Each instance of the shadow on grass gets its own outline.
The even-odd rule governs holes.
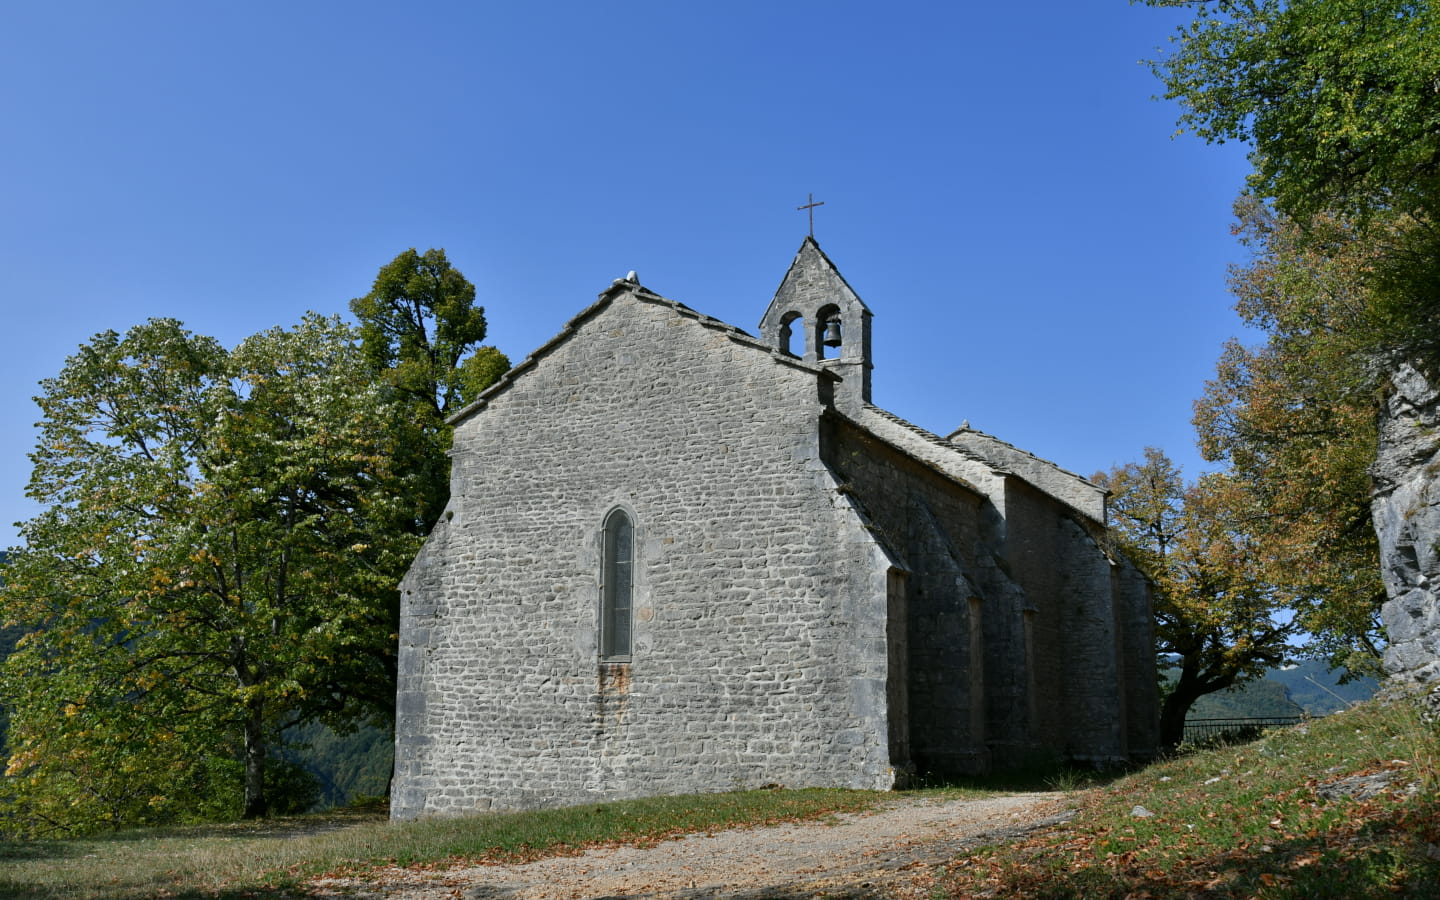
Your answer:
[[[1211,750],[1236,748],[1258,741],[1268,733],[1264,728],[1241,734],[1230,733],[1213,736],[1203,741],[1183,744],[1161,754],[1159,758],[1146,763],[1120,764],[1105,766],[1089,766],[1065,761],[1051,754],[1037,753],[1023,759],[1016,765],[982,776],[959,776],[949,777],[919,776],[905,789],[948,788],[1008,792],[1070,791],[1107,786],[1156,762],[1173,759]]]
[[[1135,771],[1134,766],[1121,766],[1095,767],[1063,762],[1050,755],[1037,755],[1011,767],[984,775],[968,776],[939,776],[928,774],[912,776],[902,790],[907,791],[941,789],[954,789],[993,792],[1034,792],[1069,791],[1106,786]]]
[[[82,854],[82,850],[68,841],[52,840],[20,841],[0,839],[0,863],[27,860],[56,859],[72,858]],[[0,890],[0,897],[8,897],[11,895]],[[0,878],[0,888],[8,883]]]
[[[164,841],[169,839],[196,840],[217,838],[236,839],[287,839],[325,833],[357,825],[386,822],[389,818],[382,812],[369,809],[339,809],[318,813],[243,821],[127,828],[123,830],[83,834],[65,838],[6,841],[0,841],[0,860],[58,857],[80,853],[86,845],[112,843]]]
[[[167,889],[160,894],[147,891],[137,891],[121,888],[112,896],[117,900],[147,900],[160,895],[169,900],[302,900],[310,895],[298,888],[286,887],[259,888],[252,886],[246,888],[224,889],[204,889],[179,888]],[[0,875],[0,896],[8,900],[55,900],[66,895],[50,887],[13,882]]]

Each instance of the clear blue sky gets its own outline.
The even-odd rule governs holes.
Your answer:
[[[93,334],[168,315],[230,344],[270,326],[295,324],[306,309],[341,314],[401,249],[441,247],[475,285],[490,320],[490,340],[518,361],[630,268],[653,290],[752,332],[808,227],[797,206],[815,194],[817,240],[874,312],[875,402],[940,434],[963,421],[1083,474],[1136,458],[1156,444],[1197,474],[1189,410],[1226,337],[1240,331],[1224,286],[1226,264],[1244,259],[1229,231],[1230,206],[1247,170],[1242,148],[1171,139],[1176,112],[1141,61],[1163,47],[1181,17],[1115,0],[1032,0],[1026,3],[694,2],[12,2],[0,27],[0,269],[8,350],[0,359],[0,517],[5,545],[35,509],[26,498],[36,386]]]

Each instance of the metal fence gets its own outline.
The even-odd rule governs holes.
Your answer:
[[[1187,743],[1199,743],[1215,741],[1235,742],[1252,740],[1268,729],[1295,725],[1309,718],[1302,716],[1275,716],[1269,717],[1187,719],[1182,738]]]

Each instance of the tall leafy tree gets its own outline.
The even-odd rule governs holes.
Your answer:
[[[487,326],[483,308],[475,304],[475,287],[450,264],[443,249],[429,249],[422,255],[412,248],[403,252],[380,270],[369,294],[351,301],[351,310],[360,322],[364,354],[375,369],[386,373],[387,379],[399,392],[438,420],[457,410],[462,398],[462,380],[458,372],[463,357],[484,339]]]
[[[1383,344],[1386,327],[1372,284],[1384,250],[1345,219],[1320,214],[1301,224],[1251,197],[1237,203],[1238,235],[1253,253],[1250,263],[1232,269],[1231,289],[1245,323],[1266,333],[1267,341],[1256,348],[1230,341],[1195,408],[1201,453],[1208,459],[1227,463],[1255,506],[1266,513],[1252,528],[1264,577],[1282,593],[1314,640],[1313,650],[1355,673],[1373,670],[1378,655],[1379,629],[1376,613],[1385,596],[1378,570],[1378,548],[1370,517],[1368,469],[1376,450],[1376,398],[1383,385]]]
[[[1250,530],[1259,515],[1243,488],[1226,474],[1209,474],[1186,487],[1180,472],[1160,449],[1146,448],[1144,463],[1130,463],[1093,476],[1095,482],[1111,491],[1110,506],[1115,533],[1124,549],[1150,578],[1156,590],[1157,650],[1163,664],[1173,665],[1179,673],[1165,693],[1161,713],[1161,742],[1168,747],[1180,744],[1188,709],[1202,696],[1245,682],[1284,660],[1294,628],[1283,616],[1283,599],[1267,584],[1258,566]]]
[[[1202,451],[1210,459],[1226,461],[1268,518],[1258,540],[1270,580],[1291,595],[1298,614],[1332,661],[1363,669],[1373,659],[1379,634],[1373,610],[1384,597],[1368,510],[1368,468],[1375,451],[1375,425],[1387,371],[1400,359],[1440,371],[1440,90],[1440,21],[1430,0],[1145,0],[1149,5],[1187,7],[1196,14],[1176,35],[1172,51],[1152,66],[1182,110],[1180,125],[1208,141],[1240,140],[1252,144],[1251,193],[1240,202],[1238,233],[1255,255],[1234,272],[1231,285],[1242,318],[1268,336],[1263,346],[1228,345],[1195,411]]]
[[[435,525],[448,499],[449,479],[448,452],[451,434],[445,420],[510,369],[509,360],[494,347],[481,346],[487,327],[483,308],[475,304],[475,286],[450,264],[443,249],[431,249],[421,254],[411,247],[380,269],[369,294],[351,301],[350,307],[360,324],[363,352],[373,372],[413,409],[413,433],[406,465],[421,476],[415,497],[415,529],[422,534]]]
[[[358,336],[337,320],[310,315],[297,328],[257,334],[230,352],[172,320],[151,320],[122,336],[106,331],[81,348],[57,377],[42,383],[40,433],[29,491],[46,509],[22,527],[25,545],[12,555],[3,596],[6,617],[29,632],[5,665],[3,688],[14,701],[7,769],[34,821],[70,827],[174,817],[231,795],[246,817],[265,815],[270,808],[268,760],[283,728],[318,717],[342,724],[372,712],[374,698],[389,692],[394,618],[383,602],[419,543],[411,533],[396,529],[409,476],[392,468],[408,410],[386,398],[358,351]]]

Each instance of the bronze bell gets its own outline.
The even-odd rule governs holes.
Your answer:
[[[840,319],[834,318],[826,322],[822,340],[824,346],[833,348],[842,346],[841,325]]]

